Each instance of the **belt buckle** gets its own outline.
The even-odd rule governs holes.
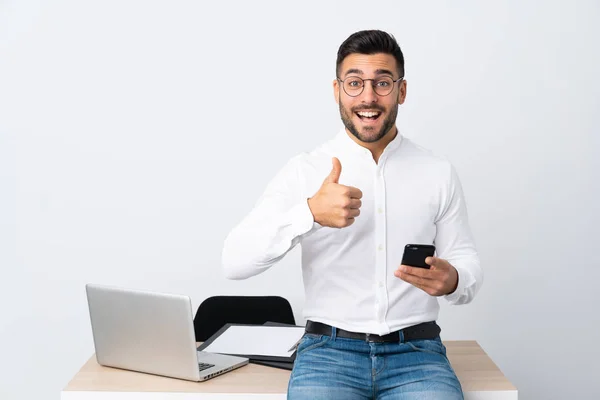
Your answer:
[[[367,333],[365,335],[365,339],[367,342],[374,343],[382,343],[383,341],[380,335]]]

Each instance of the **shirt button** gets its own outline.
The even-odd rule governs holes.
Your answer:
[[[383,210],[380,206],[377,210],[379,214],[382,214],[383,212]]]
[[[378,250],[381,251],[383,250],[383,245],[380,244],[378,247]]]
[[[383,282],[379,282],[378,285],[381,289],[384,285]]]

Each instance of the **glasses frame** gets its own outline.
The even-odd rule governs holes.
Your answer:
[[[379,78],[364,79],[357,76],[349,76],[343,80],[338,77],[335,78],[340,82],[344,92],[351,97],[357,97],[361,95],[364,91],[366,85],[365,82],[372,81],[371,85],[374,91],[377,95],[382,97],[390,95],[394,91],[393,87],[388,94],[382,95],[378,93],[375,88],[375,81],[385,77]],[[351,78],[363,80],[363,84],[360,92],[354,95],[347,92],[345,87],[344,82]],[[395,80],[391,79],[394,86],[398,81],[402,81],[405,77],[403,76]]]

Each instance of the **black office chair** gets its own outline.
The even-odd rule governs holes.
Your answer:
[[[287,299],[277,296],[214,296],[208,298],[201,303],[194,318],[194,325],[196,341],[204,341],[210,337],[227,323],[252,324],[257,324],[261,325],[268,321],[273,322],[295,325],[295,320],[291,306]]]

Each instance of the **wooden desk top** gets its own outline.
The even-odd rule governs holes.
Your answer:
[[[148,398],[151,393],[162,393],[161,399],[172,398],[184,398],[180,396],[168,396],[164,394],[188,394],[185,399],[198,399],[235,398],[237,393],[247,395],[272,394],[277,396],[266,396],[270,399],[285,399],[290,371],[254,364],[250,364],[207,381],[198,383],[100,366],[93,355],[61,393],[61,400],[86,399],[137,399]],[[449,359],[462,385],[466,400],[503,399],[517,399],[517,391],[483,350],[476,341],[444,341]],[[102,391],[108,396],[100,396]],[[223,397],[215,396],[223,393]],[[132,396],[125,396],[128,392]],[[95,392],[92,397],[90,392]]]

